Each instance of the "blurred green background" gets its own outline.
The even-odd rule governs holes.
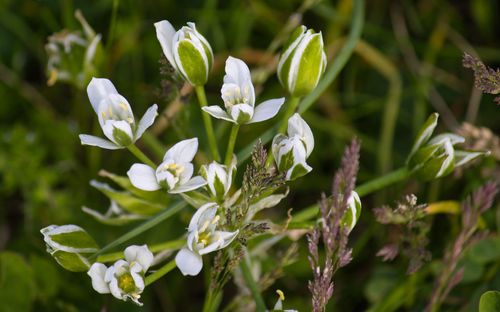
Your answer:
[[[206,87],[209,103],[219,104],[224,62],[228,54],[241,58],[250,66],[260,100],[285,95],[274,74],[281,45],[295,27],[302,24],[322,32],[331,64],[349,33],[353,4],[350,0],[330,1],[262,0],[248,1],[145,1],[117,0],[90,1],[2,0],[0,4],[0,311],[200,311],[203,303],[205,276],[184,278],[177,269],[145,290],[142,308],[95,293],[87,275],[65,271],[47,254],[39,229],[51,224],[77,224],[83,227],[103,246],[135,226],[105,227],[81,211],[83,205],[104,212],[110,202],[88,183],[92,179],[104,180],[97,175],[101,168],[124,176],[135,159],[124,150],[110,151],[80,145],[78,133],[102,134],[84,88],[91,76],[105,77],[112,80],[120,93],[128,99],[137,115],[142,115],[151,104],[158,103],[161,111],[167,110],[167,124],[154,133],[161,145],[148,142],[140,147],[158,161],[163,148],[181,139],[204,135],[196,97],[174,81],[162,86],[160,68],[161,51],[152,23],[166,18],[177,28],[192,20],[213,46],[216,62]],[[481,0],[461,1],[428,0],[366,1],[364,32],[346,66],[328,89],[303,116],[315,133],[316,147],[310,159],[313,172],[291,184],[291,191],[286,201],[264,216],[277,222],[285,218],[287,209],[293,206],[295,212],[316,202],[322,192],[329,192],[333,175],[339,164],[344,147],[354,135],[362,140],[361,161],[358,184],[403,165],[417,130],[431,112],[438,111],[441,117],[438,131],[457,131],[464,121],[491,131],[478,137],[491,139],[486,147],[493,150],[492,155],[471,167],[432,183],[402,183],[363,199],[363,216],[350,237],[354,261],[336,274],[334,295],[327,311],[421,311],[425,306],[446,245],[459,231],[459,216],[443,214],[427,217],[432,224],[430,249],[434,260],[411,278],[405,275],[408,259],[399,256],[393,263],[384,263],[374,255],[390,238],[390,231],[376,222],[371,209],[384,203],[391,204],[404,193],[416,193],[420,203],[462,199],[487,179],[499,177],[499,146],[493,143],[500,130],[499,108],[493,101],[494,95],[483,95],[473,87],[473,73],[461,65],[463,51],[477,55],[489,66],[500,65],[498,1]],[[483,227],[491,231],[492,244],[465,256],[466,276],[450,295],[442,311],[475,311],[480,293],[490,289],[500,289],[499,208],[495,206],[485,214]],[[83,37],[82,26],[74,14],[78,8],[101,40],[90,69],[77,79],[51,81],[47,49],[48,37],[63,30],[76,31]],[[282,289],[286,296],[285,307],[308,311],[311,303],[306,281],[311,278],[305,241],[303,236],[299,241],[299,260],[287,266],[282,277],[263,294],[268,306],[272,306],[277,298],[274,289]],[[180,236],[192,213],[188,210],[133,240],[138,244],[159,242]],[[239,151],[273,124],[269,122],[242,127],[235,150]],[[84,50],[75,46],[63,64],[74,74],[82,72]],[[381,143],[383,125],[394,124],[392,147]],[[223,122],[215,121],[221,149],[230,129]],[[236,292],[228,286],[223,303],[227,303]],[[291,242],[286,239],[277,248],[285,251]],[[181,92],[181,106],[173,101]],[[201,142],[201,148],[207,151],[206,143]]]

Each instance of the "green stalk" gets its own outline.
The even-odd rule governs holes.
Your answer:
[[[127,149],[139,159],[139,160],[155,169],[157,168],[153,161],[152,161],[139,149],[133,144],[127,146]]]
[[[278,133],[284,133],[287,128],[288,120],[296,111],[300,101],[300,97],[293,97],[293,95],[290,99],[287,109],[283,118],[281,122],[281,124],[278,130]]]
[[[353,52],[355,46],[361,35],[364,22],[364,0],[354,0],[354,10],[352,20],[350,33],[344,46],[335,59],[327,69],[323,77],[320,81],[315,89],[309,94],[304,97],[300,103],[298,112],[301,114],[309,109],[310,107],[317,99],[330,85],[338,75],[349,59]],[[259,139],[265,144],[270,141],[278,129],[279,129],[277,124],[262,134],[261,136],[252,142],[238,153],[237,158],[239,163],[243,162],[249,157],[253,150],[254,146],[258,143]]]
[[[264,312],[267,310],[264,302],[257,285],[253,278],[246,258],[244,257],[240,263],[239,265],[243,276],[252,295],[256,305],[256,311],[259,312]]]
[[[184,208],[188,204],[184,201],[178,201],[172,205],[168,208],[149,219],[138,226],[104,247],[95,253],[91,255],[88,259],[90,260],[94,259],[98,256],[127,241],[152,228]]]
[[[176,250],[181,248],[186,242],[186,240],[183,236],[183,238],[171,241],[169,241],[149,246],[148,247],[150,251],[154,253],[162,251],[171,250]],[[106,263],[107,262],[113,262],[120,259],[124,259],[124,251],[116,252],[101,255],[97,257],[96,262]]]
[[[235,144],[239,129],[240,125],[235,123],[232,127],[226,152],[225,159],[225,164],[228,168],[231,164],[232,157]]]
[[[174,259],[167,263],[158,270],[155,272],[149,275],[145,278],[145,286],[147,286],[154,282],[169,272],[176,267],[175,259]]]
[[[388,186],[401,181],[407,179],[409,175],[409,171],[406,167],[402,167],[385,175],[381,176],[363,184],[356,188],[356,191],[360,197],[362,197],[376,191],[384,188]]]
[[[203,118],[205,129],[207,136],[209,144],[212,157],[215,161],[220,162],[220,156],[217,147],[213,127],[211,117],[210,115],[202,110],[201,114]],[[200,108],[207,106],[207,102],[205,93],[204,86],[195,86],[196,93],[200,104]]]

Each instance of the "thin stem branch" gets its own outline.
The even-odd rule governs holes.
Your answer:
[[[362,197],[376,191],[386,187],[390,185],[401,181],[406,179],[409,175],[409,171],[406,167],[402,167],[389,173],[374,179],[363,184],[357,187],[356,191],[360,197]]]
[[[139,159],[139,160],[155,169],[157,168],[153,161],[152,161],[138,148],[133,144],[127,146],[127,149]]]
[[[155,272],[149,275],[145,278],[145,286],[147,286],[154,282],[165,275],[169,272],[176,267],[175,259],[172,259],[171,261],[167,263],[158,270]]]
[[[220,156],[217,147],[213,128],[212,121],[210,115],[202,110],[201,114],[203,118],[205,129],[208,140],[211,153],[212,157],[215,161],[220,162]],[[207,106],[207,102],[205,93],[204,86],[196,86],[195,88],[196,92],[201,108]]]
[[[184,245],[186,241],[185,236],[183,238],[171,241],[169,241],[149,246],[148,247],[151,252],[156,253],[162,251],[171,250],[175,250],[179,249]],[[116,252],[101,255],[97,257],[96,262],[106,263],[107,262],[113,262],[120,259],[124,259],[124,251]]]
[[[239,129],[240,125],[235,123],[232,127],[226,152],[225,159],[225,164],[228,168],[230,167],[232,158],[235,144]]]
[[[172,205],[168,208],[161,212],[156,215],[120,237],[93,254],[87,259],[91,260],[94,259],[98,256],[127,241],[139,235],[147,230],[152,228],[184,208],[188,204],[184,201],[178,201]]]
[[[296,111],[298,107],[300,101],[300,97],[293,97],[293,95],[290,99],[287,109],[283,118],[281,122],[281,124],[278,130],[278,133],[284,133],[287,128],[288,120]]]
[[[257,285],[253,278],[246,258],[243,258],[239,265],[243,276],[249,288],[255,302],[256,306],[256,311],[259,312],[264,312],[267,310],[264,302]]]

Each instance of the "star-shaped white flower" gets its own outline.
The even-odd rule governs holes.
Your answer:
[[[255,107],[255,91],[251,79],[250,72],[247,65],[241,60],[230,56],[226,61],[224,83],[221,90],[221,94],[226,110],[217,105],[204,107],[202,109],[211,115],[216,118],[226,120],[238,124],[245,124],[258,122],[267,120],[275,116],[284,102],[284,98],[267,100]]]
[[[220,231],[216,230],[217,225],[220,217],[217,214],[218,205],[214,203],[208,203],[199,208],[192,218],[189,225],[188,230],[187,247],[182,248],[178,253],[175,258],[177,266],[181,271],[183,275],[190,275],[195,276],[201,271],[203,264],[202,255],[227,247],[236,237],[240,230],[233,232]]]
[[[92,78],[87,88],[88,96],[94,110],[98,116],[100,124],[104,134],[109,140],[90,135],[82,134],[79,135],[82,144],[96,146],[106,149],[118,149],[126,147],[139,139],[147,128],[152,125],[157,115],[157,105],[155,104],[149,108],[141,119],[137,125],[134,116],[128,101],[121,95],[117,91],[113,84],[110,80],[103,78]]]
[[[148,191],[154,191],[163,187],[167,189],[169,193],[181,193],[193,190],[198,188],[208,183],[200,176],[192,177],[193,173],[193,166],[192,161],[198,149],[198,138],[191,139],[180,141],[169,149],[164,156],[163,161],[156,170],[148,165],[137,163],[133,164],[127,174],[132,184],[137,188]]]
[[[97,262],[93,264],[87,274],[92,278],[92,285],[95,290],[102,294],[110,293],[117,298],[125,301],[128,299],[139,305],[143,305],[139,301],[140,295],[144,289],[145,285],[144,279],[144,275],[153,262],[153,254],[146,245],[140,246],[133,245],[126,248],[124,252],[125,260],[117,260],[114,265],[108,268],[102,263]]]

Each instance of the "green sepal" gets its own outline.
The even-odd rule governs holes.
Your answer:
[[[216,192],[215,196],[218,201],[223,201],[223,199],[225,191],[225,186],[223,182],[220,179],[216,173],[215,176],[213,184],[214,182],[214,188]]]
[[[123,146],[127,146],[133,143],[132,140],[132,139],[127,133],[120,129],[116,127],[113,127],[113,131],[112,134],[115,141],[118,145]]]
[[[213,201],[211,198],[200,192],[195,190],[187,192],[182,193],[178,193],[183,199],[193,207],[197,209],[205,204]]]
[[[323,45],[322,36],[319,34],[315,34],[309,42],[303,52],[298,66],[297,75],[291,94],[296,97],[301,97],[310,93],[316,86],[319,79],[322,74],[323,64],[322,60],[323,56]]]
[[[287,180],[291,181],[303,176],[309,172],[301,163],[298,163],[290,169],[291,171],[290,175],[289,173],[289,179]]]
[[[48,234],[52,241],[62,246],[78,249],[95,249],[94,252],[99,248],[97,244],[93,238],[86,232],[82,230],[83,231],[77,231],[55,234]]]
[[[408,166],[410,170],[412,170],[419,167],[423,165],[432,157],[436,154],[441,147],[440,145],[434,145],[430,146],[425,146],[416,151],[409,160],[408,162]]]
[[[439,119],[439,114],[437,113],[432,113],[428,118],[424,124],[419,130],[409,155],[407,159],[410,159],[420,146],[427,142],[432,135],[437,125],[438,117]]]
[[[200,86],[205,84],[208,76],[207,65],[200,51],[195,47],[191,41],[187,40],[182,40],[178,45],[176,53],[178,53],[179,58],[182,68],[188,80],[192,85],[196,86]]]
[[[292,148],[286,153],[281,155],[279,162],[278,170],[282,172],[289,170],[294,164],[293,148]]]
[[[85,257],[78,253],[73,253],[60,250],[53,251],[51,254],[59,265],[60,265],[67,270],[74,272],[84,272],[88,271],[90,267],[90,263]]]

